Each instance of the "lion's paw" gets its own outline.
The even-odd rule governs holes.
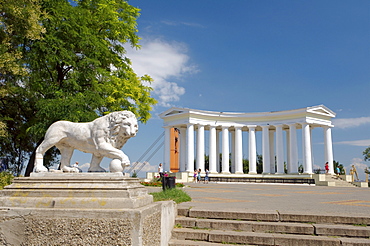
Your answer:
[[[35,166],[33,171],[37,173],[42,172],[48,172],[48,170],[45,166],[41,165],[43,166]]]
[[[107,171],[103,168],[99,166],[97,167],[90,167],[88,170],[88,172],[105,172]]]

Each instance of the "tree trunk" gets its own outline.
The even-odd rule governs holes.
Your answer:
[[[38,142],[31,155],[29,159],[27,167],[25,173],[25,177],[29,177],[31,172],[33,171],[34,167],[35,156],[36,150],[40,144],[41,144],[44,139],[44,137],[42,137]]]

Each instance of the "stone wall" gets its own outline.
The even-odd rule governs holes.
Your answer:
[[[172,218],[168,218],[168,213],[163,214],[163,207],[165,207],[165,211],[174,210],[174,202],[170,202],[154,203],[139,209],[101,211],[80,209],[82,210],[70,209],[66,210],[58,209],[37,209],[17,208],[5,209],[0,211],[0,245],[25,245],[30,246],[43,245],[133,245],[154,246],[167,245],[169,238],[162,242],[162,233],[170,235],[173,227]],[[165,226],[160,225],[163,219],[167,221]]]

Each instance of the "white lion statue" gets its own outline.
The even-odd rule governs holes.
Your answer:
[[[120,150],[130,137],[134,137],[138,130],[138,124],[135,115],[129,111],[119,111],[113,112],[102,117],[98,118],[91,122],[83,123],[77,123],[66,121],[59,121],[52,124],[46,132],[44,140],[37,149],[35,159],[34,172],[47,172],[48,170],[43,164],[43,157],[45,152],[53,146],[55,146],[61,151],[61,170],[69,166],[74,149],[93,154],[88,172],[106,172],[100,165],[101,160],[105,157],[120,160],[122,167],[129,166],[130,164],[129,158]]]

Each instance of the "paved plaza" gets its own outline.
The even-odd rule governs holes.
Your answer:
[[[370,188],[346,187],[333,187],[306,185],[274,184],[238,183],[210,183],[206,184],[200,183],[187,183],[184,189],[192,198],[192,201],[179,204],[179,208],[190,208],[217,210],[230,210],[234,211],[238,210],[256,212],[281,212],[288,213],[290,212],[304,214],[331,215],[348,216],[370,216]]]

